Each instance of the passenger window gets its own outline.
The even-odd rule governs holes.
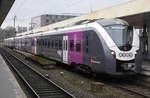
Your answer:
[[[68,47],[67,41],[66,39],[66,51],[67,49],[67,45]]]
[[[44,40],[41,40],[43,41],[43,48],[45,43],[44,42]]]
[[[39,45],[39,40],[37,40],[37,45]],[[22,41],[22,43],[23,43],[23,42]]]
[[[39,41],[39,45],[41,46],[42,45],[41,38]]]
[[[37,45],[39,45],[40,44],[38,39],[37,41]]]
[[[70,40],[70,51],[74,51],[74,40]]]
[[[34,46],[34,41],[32,40],[31,46]]]
[[[62,49],[62,42],[63,41],[59,40],[59,49]]]
[[[27,46],[27,41],[25,41],[25,46]]]
[[[86,36],[86,45],[87,47],[89,43],[88,42],[88,36]]]
[[[52,49],[52,40],[50,40],[50,46]]]
[[[58,40],[55,40],[55,47],[57,50],[58,46]]]
[[[50,39],[48,42],[48,48],[50,48]]]
[[[43,40],[43,47],[45,47],[45,40]]]
[[[88,40],[88,36],[86,36],[86,52],[87,54],[89,50],[88,47],[89,43],[88,42],[89,38]]]
[[[67,49],[65,47],[65,39],[63,42],[63,50]]]
[[[54,41],[52,39],[52,48],[54,48]]]
[[[79,52],[80,52],[81,48],[81,44],[80,40],[77,40],[76,43],[76,51]]]
[[[45,38],[45,49],[47,46],[47,42]]]

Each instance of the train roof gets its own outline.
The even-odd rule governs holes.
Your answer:
[[[82,29],[86,29],[84,28],[91,26],[86,24],[82,24],[80,25],[75,25],[67,27],[64,27],[63,29],[63,27],[59,29],[59,28],[55,30],[51,30],[43,33],[42,36],[51,35],[59,34],[63,34],[65,32],[73,32],[78,31]]]
[[[3,39],[7,41],[8,40],[13,40],[14,38],[15,37],[10,37],[12,38]]]
[[[121,19],[117,19],[111,18],[108,19],[107,17],[106,19],[102,19],[95,21],[97,22],[102,26],[116,25],[129,25],[127,22]]]
[[[101,25],[102,26],[117,25],[129,25],[127,22],[121,19],[115,19],[111,18],[111,19],[106,18],[106,19],[101,18],[101,19],[84,20],[73,23],[69,25],[63,27],[55,28],[55,29],[43,32],[42,31],[40,32],[27,35],[20,36],[16,37],[12,37],[18,39],[23,38],[36,37],[50,35],[61,34],[65,31],[71,31],[76,29],[80,29],[90,26],[86,24],[88,24],[96,22],[97,23]],[[10,37],[9,39],[11,40]]]

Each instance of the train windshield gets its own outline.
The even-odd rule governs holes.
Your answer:
[[[126,45],[131,46],[132,46],[133,34],[133,27],[129,26],[119,25],[113,25],[109,26],[106,26],[104,27],[105,29],[108,33],[112,39],[116,44],[118,46],[128,46]]]

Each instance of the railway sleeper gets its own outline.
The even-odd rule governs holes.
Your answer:
[[[54,90],[54,89],[36,89],[37,92],[44,92],[42,91],[47,92],[59,92]]]
[[[64,97],[63,95],[61,96],[50,96],[52,97],[47,96],[43,96],[40,98],[71,98],[69,97]]]
[[[38,95],[42,97],[43,96],[49,96],[50,98],[55,96],[59,96],[63,95],[64,98],[64,94],[60,93],[41,93]]]
[[[51,86],[41,86],[37,85],[39,86],[35,86],[35,89],[49,89],[53,87]]]
[[[53,91],[54,92],[48,91],[50,92],[46,91],[39,91],[41,92],[36,92],[40,95],[61,95],[62,93],[61,92]]]

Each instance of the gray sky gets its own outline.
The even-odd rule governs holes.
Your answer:
[[[15,15],[17,16],[16,21],[16,26],[29,26],[30,20],[31,22],[31,17],[34,17],[43,14],[65,14],[72,13],[73,15],[80,14],[78,13],[83,14],[88,13],[92,10],[93,11],[95,11],[109,7],[122,3],[129,1],[131,0],[15,0],[15,2],[9,13],[6,18],[3,24],[2,23],[2,28],[6,27],[7,26],[12,26],[13,24],[13,18]]]

